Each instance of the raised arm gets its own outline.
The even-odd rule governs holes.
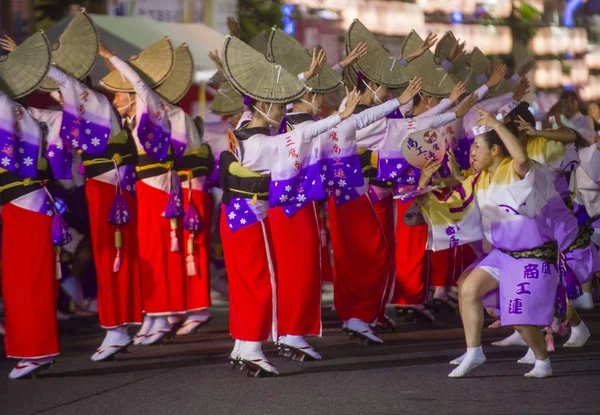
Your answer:
[[[110,61],[110,62],[132,85],[135,90],[137,95],[137,99],[141,99],[142,101],[147,102],[147,97],[150,91],[150,89],[142,79],[137,72],[136,72],[125,62],[105,48],[101,42],[99,52],[100,56]]]
[[[427,117],[441,114],[449,110],[454,102],[456,102],[465,92],[465,84],[459,81],[453,89],[449,97],[442,99],[437,105],[421,114],[420,114],[414,118]]]
[[[350,117],[356,108],[361,96],[354,88],[353,91],[347,94],[346,108],[338,114],[333,115],[311,124],[311,136],[307,138],[310,140],[315,137],[326,132],[342,121]]]
[[[381,119],[401,106],[413,101],[414,96],[419,92],[422,84],[422,78],[415,78],[410,83],[404,92],[397,99],[393,99],[368,109],[360,113],[355,115],[356,129],[360,130]]]
[[[492,114],[481,109],[477,108],[480,116],[477,122],[479,126],[485,126],[496,131],[498,135],[508,150],[510,156],[513,160],[515,172],[522,178],[525,176],[529,168],[529,161],[526,150],[518,138],[514,136],[502,122],[497,120]]]
[[[574,143],[577,138],[577,133],[573,130],[566,128],[537,130],[530,123],[526,122],[523,118],[519,116],[519,119],[515,121],[520,131],[524,131],[528,136],[533,137],[540,137],[555,141],[560,142],[564,144]]]

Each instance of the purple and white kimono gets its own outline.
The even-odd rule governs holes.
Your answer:
[[[433,194],[428,194],[423,212],[429,227],[428,247],[437,250],[472,242],[485,238],[494,248],[491,253],[470,268],[482,268],[499,281],[499,302],[503,325],[549,325],[553,320],[554,304],[559,278],[558,270],[556,265],[558,252],[554,236],[554,228],[548,220],[549,201],[558,196],[552,179],[542,167],[534,164],[522,180],[514,171],[512,159],[506,158],[497,169],[493,176],[484,171],[465,180],[446,201],[439,201]]]

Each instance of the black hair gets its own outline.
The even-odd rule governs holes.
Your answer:
[[[509,122],[505,124],[505,125],[510,132],[516,137],[519,137],[519,130],[517,124],[513,121],[515,120],[510,120]]]
[[[503,156],[506,157],[510,156],[508,150],[496,131],[492,130],[485,133],[483,137],[490,151],[494,145],[498,145],[500,149]]]
[[[82,81],[83,84],[90,89],[94,88],[93,87],[92,79],[91,76],[87,75]]]
[[[363,76],[362,80],[359,76],[357,79],[357,91],[362,94],[363,93],[366,91],[369,83],[372,82],[370,79],[363,75]]]
[[[529,110],[529,104],[526,102],[522,102],[507,115],[511,123],[519,119],[519,117],[523,118],[526,122],[534,126],[536,123],[534,115]]]
[[[582,108],[582,102],[579,96],[576,91],[572,90],[565,90],[561,93],[560,98],[561,101],[566,101],[572,99],[574,99],[577,104],[577,109],[579,112]]]
[[[251,113],[254,114],[257,112],[258,104],[258,100],[252,98],[248,106]]]
[[[423,98],[424,97],[420,94],[422,93],[418,93],[414,96],[413,101],[413,105],[415,109],[421,102]]]

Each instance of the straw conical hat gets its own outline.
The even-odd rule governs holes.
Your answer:
[[[262,54],[266,56],[268,47],[268,39],[264,31],[255,36],[248,44],[256,50]],[[207,81],[214,84],[219,85],[227,81],[226,77],[221,73],[217,72]]]
[[[358,86],[358,78],[357,69],[352,65],[348,65],[344,70],[342,75],[345,86],[349,88],[350,89],[354,88]]]
[[[251,47],[235,37],[227,36],[223,47],[222,58],[225,74],[232,86],[242,94],[257,100],[272,103],[289,103],[301,97],[307,90],[306,85],[298,79],[296,75],[291,74],[280,65],[271,61]]]
[[[153,88],[165,81],[173,69],[174,63],[174,51],[170,38],[165,37],[142,51],[137,55],[132,56],[127,62],[142,78],[149,87]],[[113,92],[134,92],[134,89],[130,82],[117,70],[114,70],[101,80],[101,84],[107,89]]]
[[[350,26],[346,40],[346,52],[349,53],[362,41],[366,42],[368,47],[368,51],[366,55],[357,60],[354,65],[356,70],[362,72],[367,78],[376,83],[382,85],[392,88],[397,88],[407,84],[410,80],[409,76],[402,65],[397,60],[375,37],[358,19],[355,19]]]
[[[244,108],[244,104],[242,96],[226,80],[220,84],[211,106],[211,112],[217,115],[223,115],[225,116],[243,112]]]
[[[477,46],[473,51],[469,59],[470,64],[474,71],[475,76],[480,75],[484,75],[487,77],[491,76],[491,72],[493,67],[493,63]],[[494,97],[512,92],[513,87],[506,79],[502,79],[499,84],[489,90],[488,95],[490,97]]]
[[[41,30],[27,39],[12,52],[6,55],[0,56],[0,89],[12,99],[17,99],[25,96],[37,89],[48,72],[51,62],[50,44],[45,34]]]
[[[59,38],[57,42],[52,45],[52,63],[61,70],[70,76],[76,79],[81,80],[91,73],[95,65],[99,48],[99,37],[97,29],[90,16],[83,10],[76,14]],[[58,85],[53,79],[46,77],[39,88],[45,91],[55,91],[59,89]]]
[[[448,73],[453,77],[455,81],[465,82],[465,88],[467,93],[473,93],[479,86],[476,80],[476,75],[473,70],[469,65],[468,58],[464,54],[453,63],[453,68]],[[435,55],[435,60],[439,65],[444,59],[448,60],[450,56],[453,47],[459,43],[450,30],[442,37],[436,46]]]
[[[286,70],[292,74],[299,74],[308,70],[312,62],[312,51],[307,50],[304,46],[280,29],[273,28],[268,40],[268,54],[269,59],[283,66]],[[318,93],[325,93],[335,89],[342,85],[342,79],[340,75],[325,64],[320,72],[305,83],[311,90]]]
[[[192,55],[187,44],[183,44],[175,50],[175,61],[173,67],[173,69],[165,81],[158,86],[155,91],[171,104],[175,104],[183,98],[191,86],[193,80],[194,66],[193,56]]]
[[[450,77],[444,68],[436,63],[434,59],[434,55],[430,50],[426,50],[422,55],[407,64],[406,70],[411,77],[421,77],[423,82],[421,90],[426,94],[434,96],[448,96],[456,84],[455,80]],[[413,30],[406,39],[402,47],[402,53],[405,57],[417,49],[422,44],[423,39]]]
[[[268,47],[268,38],[265,32],[263,31],[262,31],[254,37],[247,43],[257,51],[264,55],[267,55]]]
[[[217,71],[208,81],[208,83],[219,85],[223,82],[227,82],[227,78],[221,72]]]

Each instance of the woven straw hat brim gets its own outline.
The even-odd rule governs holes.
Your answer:
[[[352,66],[354,65],[350,65],[345,68],[344,67],[343,76],[343,81],[346,86],[350,89],[352,89],[358,86],[358,78],[357,69]]]
[[[222,73],[217,71],[208,81],[210,83],[214,84],[219,85],[223,82],[227,81],[227,78]]]
[[[451,31],[447,31],[438,42],[436,46],[434,56],[435,54],[435,63],[440,64],[444,59],[448,59],[453,47],[459,43]]]
[[[254,99],[270,103],[282,104],[291,102],[299,98],[306,93],[308,89],[304,83],[280,65],[270,61],[254,49],[235,37],[227,36],[223,47],[222,58],[225,74],[228,80],[237,91]]]
[[[487,57],[479,48],[475,48],[471,55],[469,60],[473,69],[475,76],[482,74],[486,75],[487,77],[491,76],[490,71],[492,67],[492,60]],[[491,98],[505,94],[511,92],[513,88],[511,84],[506,80],[502,80],[498,85],[494,87],[489,90],[487,95]]]
[[[237,92],[229,82],[225,81],[220,84],[210,109],[213,114],[225,116],[243,112],[244,108],[244,104],[242,96]]]
[[[268,55],[269,59],[283,66],[286,70],[292,74],[299,74],[308,70],[312,62],[312,52],[307,49],[295,39],[279,29],[273,28],[268,39]],[[324,65],[320,72],[315,76],[308,80],[306,84],[313,92],[324,93],[334,90],[342,85],[342,77],[336,72],[328,66]]]
[[[183,98],[189,90],[193,81],[194,67],[194,60],[187,44],[183,44],[175,50],[175,60],[173,69],[165,81],[158,86],[155,91],[171,104],[175,104]]]
[[[13,99],[19,99],[29,94],[39,87],[49,69],[51,62],[50,42],[43,32],[39,31],[27,39],[12,52],[6,55],[0,56],[0,90]]]
[[[376,83],[391,88],[398,88],[405,85],[410,81],[410,77],[401,64],[396,59],[375,37],[358,19],[355,19],[349,27],[346,43],[346,52],[348,53],[362,41],[366,42],[368,47],[368,51],[366,55],[362,57],[355,62],[355,68],[364,74],[367,78]]]
[[[268,51],[268,38],[265,32],[263,31],[251,39],[248,44],[257,51],[263,55],[267,55]]]
[[[98,31],[92,19],[84,10],[75,15],[60,37],[58,41],[52,45],[52,63],[62,71],[75,79],[82,80],[91,73],[96,63],[99,47],[99,36]],[[53,79],[46,77],[39,88],[49,92],[58,90],[59,86]]]
[[[406,70],[411,77],[422,77],[422,90],[425,94],[439,97],[448,96],[456,85],[456,81],[449,75],[443,67],[437,64],[434,59],[434,55],[430,50],[426,50],[422,55],[407,64]],[[402,54],[406,56],[413,52],[422,44],[423,39],[413,30],[406,39],[402,47]]]
[[[476,90],[479,86],[476,81],[476,76],[470,66],[468,64],[467,59],[464,54],[453,63],[453,68],[449,72],[456,82],[465,82],[466,92],[470,94]],[[436,46],[435,55],[435,60],[439,65],[444,59],[448,59],[453,47],[459,43],[452,32],[448,31],[440,40]]]
[[[132,56],[127,62],[141,77],[150,88],[154,88],[164,82],[173,69],[175,57],[173,47],[170,38],[165,37],[142,51],[137,55]],[[107,89],[113,92],[134,92],[134,88],[119,71],[115,70],[101,80],[101,84]]]

